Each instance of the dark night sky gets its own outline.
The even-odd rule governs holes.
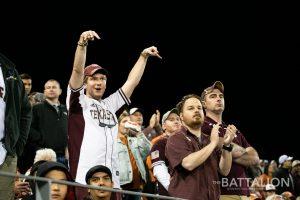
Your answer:
[[[165,7],[138,5],[140,9],[124,9],[120,11],[114,7],[105,7],[95,4],[86,7],[80,4],[66,9],[37,4],[41,9],[25,8],[20,5],[14,12],[0,14],[1,23],[0,40],[0,51],[16,63],[19,73],[29,73],[33,78],[33,91],[42,91],[44,82],[51,78],[58,79],[65,91],[71,72],[74,52],[80,33],[85,30],[95,30],[103,39],[89,44],[88,49],[88,64],[97,63],[108,69],[110,73],[106,95],[112,92],[123,84],[130,70],[142,49],[151,45],[157,46],[163,59],[150,58],[144,75],[140,84],[136,89],[131,99],[134,106],[142,107],[146,112],[146,123],[151,113],[158,109],[163,113],[177,103],[183,95],[191,93],[201,94],[202,90],[217,80],[223,81],[225,88],[226,109],[224,113],[224,120],[228,123],[233,123],[242,131],[248,140],[258,151],[262,158],[276,159],[284,153],[300,158],[299,149],[296,145],[298,130],[298,116],[294,117],[299,111],[297,88],[299,79],[295,69],[299,66],[299,13],[294,5],[269,5],[265,4],[255,5],[237,4],[215,5],[199,7],[195,5],[171,4]],[[65,92],[61,99],[64,103]]]

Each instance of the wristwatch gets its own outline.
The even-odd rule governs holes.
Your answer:
[[[223,147],[223,149],[228,151],[231,152],[233,148],[233,145],[231,144],[228,146],[223,145],[222,149]]]

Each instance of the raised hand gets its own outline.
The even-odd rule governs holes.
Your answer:
[[[157,127],[160,123],[160,111],[158,110],[156,110],[156,118],[155,127]]]
[[[96,39],[100,39],[99,35],[94,31],[90,30],[88,31],[86,31],[82,33],[78,42],[78,45],[81,46],[87,46],[88,42],[89,41],[93,41],[96,37]]]
[[[161,59],[163,58],[159,55],[158,49],[157,51],[157,47],[153,46],[152,46],[150,47],[149,47],[143,50],[141,54],[143,56],[147,58],[147,57],[151,56],[155,56]]]
[[[228,126],[227,126],[225,135],[224,136],[224,145],[229,145],[236,136],[237,129],[234,125],[230,125]]]
[[[152,128],[156,127],[155,126],[157,117],[156,114],[153,114],[150,119],[149,122],[149,126]]]
[[[214,124],[212,129],[210,138],[211,142],[212,143],[216,146],[218,145],[219,139],[219,132],[220,124]]]

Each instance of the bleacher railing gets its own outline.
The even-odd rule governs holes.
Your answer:
[[[126,194],[142,196],[149,197],[156,199],[180,200],[185,200],[180,198],[179,198],[160,195],[154,194],[144,193],[118,189],[109,188],[100,186],[86,185],[75,182],[66,181],[60,180],[55,180],[42,177],[31,176],[27,176],[20,174],[11,173],[0,171],[0,178],[1,176],[12,177],[17,177],[23,179],[30,180],[34,180],[35,184],[36,200],[50,200],[51,198],[51,192],[50,187],[52,183],[62,184],[65,185],[77,187],[81,187],[89,189],[94,189],[113,192],[122,193]],[[37,185],[37,181],[42,183],[38,184]]]

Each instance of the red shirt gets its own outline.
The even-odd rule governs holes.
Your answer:
[[[226,177],[222,176],[220,176],[221,194],[224,195],[237,195],[241,196],[242,195],[249,196],[250,194],[249,189],[250,179],[247,179],[246,172],[246,167],[243,166],[234,162],[232,162],[232,166],[230,172]],[[217,123],[212,119],[208,117],[205,117],[205,120],[203,125],[201,128],[202,132],[208,135],[210,135],[213,126],[212,125]],[[247,141],[241,132],[237,131],[237,137],[233,139],[233,143],[237,144],[242,147],[245,148],[250,147],[249,143]],[[223,137],[225,134],[227,125],[223,122],[222,123],[220,130],[220,137]]]
[[[182,167],[181,163],[184,158],[190,154],[199,151],[210,143],[210,137],[204,134],[201,134],[201,139],[200,139],[191,133],[183,126],[182,129],[178,132],[173,135],[168,139],[166,147],[166,156],[169,161],[169,166],[171,169],[171,178],[168,192],[172,196],[192,200],[218,200],[220,196],[220,188],[217,182],[219,180],[218,175],[218,166],[220,158],[220,151],[214,150],[210,156],[208,157],[206,161],[192,171],[189,171]]]

